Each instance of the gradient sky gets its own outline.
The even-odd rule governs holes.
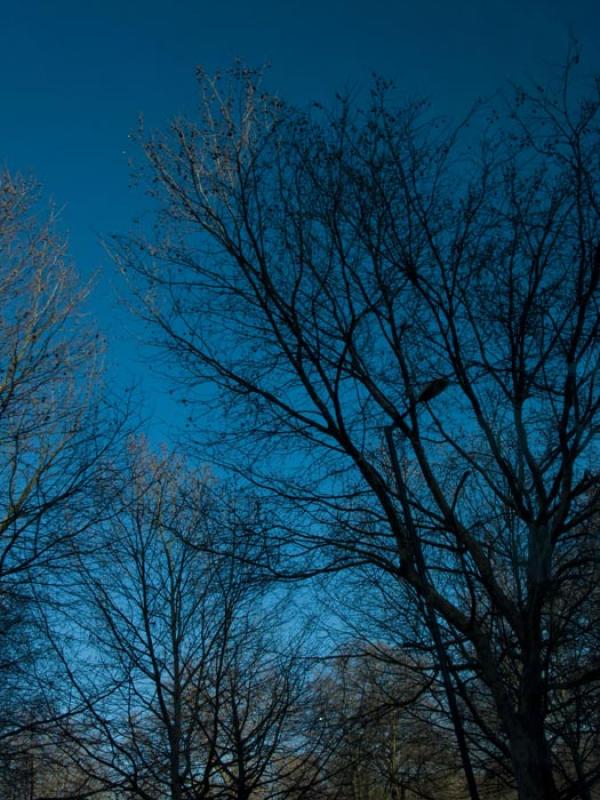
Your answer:
[[[250,65],[271,64],[266,87],[296,102],[328,101],[339,88],[359,91],[368,85],[372,71],[395,79],[401,95],[426,94],[445,111],[460,113],[479,95],[490,95],[509,80],[544,79],[564,60],[570,33],[576,35],[582,47],[582,73],[600,72],[600,3],[596,0],[356,0],[276,0],[210,2],[139,0],[0,1],[0,67],[3,85],[0,160],[12,170],[34,173],[62,210],[62,221],[81,274],[99,273],[91,305],[109,339],[109,370],[119,386],[133,375],[158,397],[161,384],[149,376],[149,366],[140,361],[141,349],[132,343],[137,328],[126,321],[114,295],[114,272],[98,241],[98,236],[127,231],[140,203],[128,189],[128,156],[134,155],[128,137],[142,112],[151,127],[178,113],[193,109],[195,98],[194,69],[199,63],[211,71],[239,58]],[[167,402],[157,399],[149,404],[162,421],[174,412]]]

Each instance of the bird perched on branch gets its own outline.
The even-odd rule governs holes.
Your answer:
[[[391,427],[395,427],[410,414],[414,412],[419,404],[426,403],[438,396],[450,385],[450,381],[445,377],[438,377],[429,382],[420,393],[417,397],[401,415]]]
[[[417,397],[416,404],[425,403],[429,402],[443,392],[450,385],[450,381],[445,377],[439,377],[429,382]]]

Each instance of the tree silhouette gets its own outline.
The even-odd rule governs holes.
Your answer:
[[[142,138],[150,188],[159,202],[155,239],[117,239],[114,254],[139,288],[146,314],[173,360],[190,406],[206,398],[194,422],[200,432],[203,415],[219,448],[231,447],[227,460],[274,503],[280,526],[269,533],[273,570],[285,578],[355,569],[366,563],[412,589],[439,627],[461,709],[508,759],[521,800],[588,797],[600,767],[588,744],[562,746],[556,731],[588,724],[598,699],[598,662],[590,649],[577,650],[572,635],[587,637],[595,613],[589,573],[597,562],[597,496],[600,194],[599,86],[582,98],[570,89],[573,58],[563,72],[557,90],[518,90],[500,111],[483,106],[454,130],[432,115],[425,103],[394,106],[387,83],[376,81],[366,109],[355,110],[343,97],[331,112],[301,111],[264,92],[255,73],[239,68],[230,80],[199,75],[203,104],[199,120],[175,120],[165,134]],[[571,601],[572,586],[585,580],[580,602]],[[585,687],[587,709],[570,700]],[[489,725],[492,708],[498,730]]]

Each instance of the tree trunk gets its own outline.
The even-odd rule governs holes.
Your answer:
[[[544,739],[524,729],[521,735],[517,735],[511,742],[512,759],[517,785],[519,800],[558,800],[559,794],[554,779],[549,749]]]
[[[554,779],[552,757],[545,735],[545,697],[541,667],[536,653],[522,675],[519,710],[509,735],[511,754],[517,785],[519,800],[558,800],[559,793]]]

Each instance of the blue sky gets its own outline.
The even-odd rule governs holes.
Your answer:
[[[600,4],[591,0],[433,0],[303,0],[226,1],[219,4],[187,0],[169,3],[152,0],[61,0],[5,2],[0,4],[0,67],[2,78],[2,123],[0,127],[0,158],[10,169],[34,173],[58,204],[76,263],[83,276],[99,271],[90,305],[109,338],[109,370],[119,386],[134,376],[158,398],[163,387],[141,360],[144,351],[133,343],[137,330],[119,309],[114,290],[114,271],[98,241],[98,236],[127,230],[141,200],[128,190],[128,156],[135,156],[129,136],[142,112],[150,126],[158,126],[174,114],[193,110],[195,98],[194,68],[200,63],[210,71],[240,59],[251,65],[271,63],[267,87],[296,102],[305,104],[314,99],[326,102],[339,89],[360,90],[368,85],[372,71],[396,80],[401,95],[426,94],[445,111],[460,113],[477,95],[488,95],[508,81],[534,77],[544,80],[565,56],[570,31],[581,41],[583,73],[600,72]],[[167,401],[150,401],[161,422],[174,412]]]

